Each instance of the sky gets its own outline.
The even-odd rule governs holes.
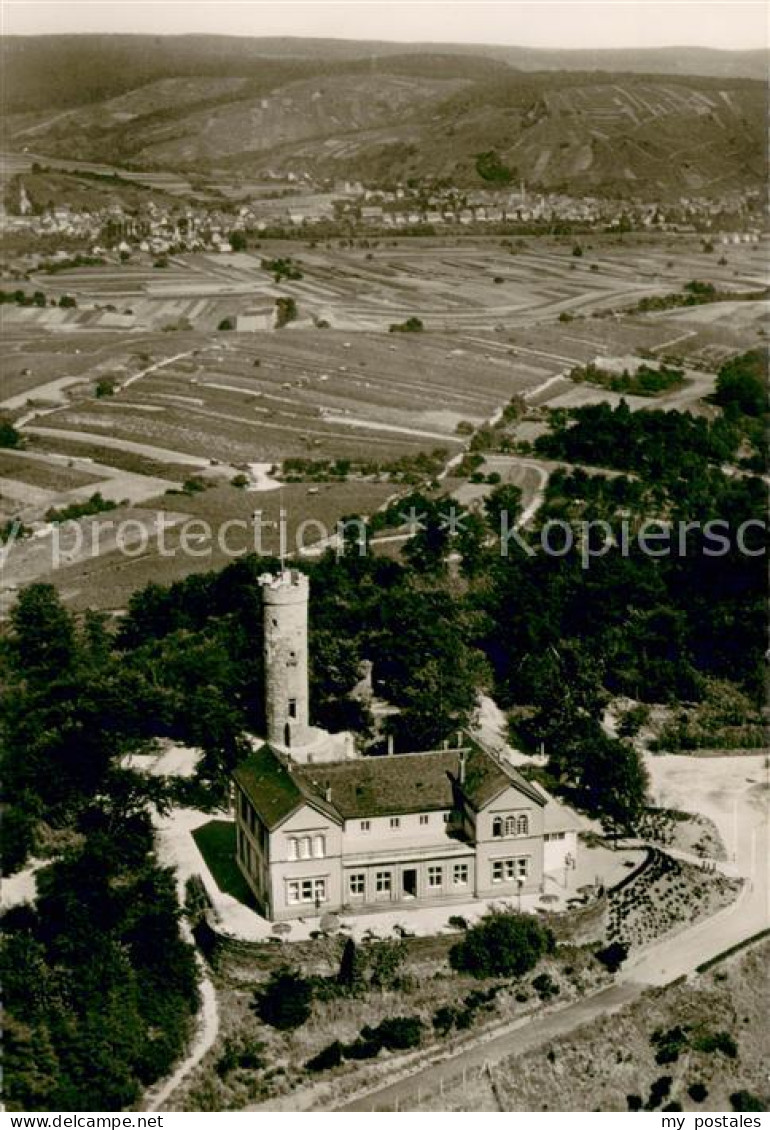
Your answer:
[[[769,47],[770,6],[764,0],[490,0],[275,0],[0,0],[3,34],[126,32],[161,34],[200,33],[251,36],[292,36],[494,44],[560,48],[645,47],[686,45],[733,49]]]

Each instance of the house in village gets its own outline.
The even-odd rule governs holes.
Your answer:
[[[264,916],[276,921],[333,910],[360,911],[466,903],[474,899],[509,898],[542,891],[545,870],[564,866],[569,853],[577,850],[575,816],[522,776],[505,758],[497,755],[468,735],[459,735],[455,748],[377,757],[359,755],[352,734],[330,734],[309,725],[307,663],[308,578],[297,571],[261,577],[265,630],[267,738],[234,772],[237,862]]]

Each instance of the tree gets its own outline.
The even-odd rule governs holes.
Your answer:
[[[298,972],[286,966],[273,972],[265,989],[256,994],[256,1008],[261,1019],[266,1023],[282,1031],[290,1031],[302,1026],[310,1017],[312,1005],[312,987],[309,981],[303,979]]]
[[[507,167],[496,150],[489,150],[477,155],[475,161],[475,168],[482,180],[500,185],[509,184],[514,179],[515,171]]]
[[[758,418],[768,411],[768,366],[766,350],[752,350],[724,363],[719,370],[713,400],[724,408],[733,407],[745,415]]]
[[[296,301],[293,297],[279,297],[276,301],[275,305],[276,309],[276,319],[275,324],[277,329],[283,328],[298,317],[298,309]]]
[[[220,321],[217,327],[218,331],[231,331],[235,329],[235,320],[230,317],[226,317]]]
[[[38,583],[25,588],[21,593],[11,612],[11,634],[9,644],[18,673],[42,680],[56,678],[69,668],[75,658],[75,632],[72,618],[62,604],[58,593],[53,585]]]
[[[344,946],[337,979],[340,986],[344,988],[349,992],[354,994],[360,991],[364,987],[365,979],[364,973],[365,967],[365,960],[353,938],[348,936]]]
[[[12,449],[20,447],[22,443],[22,435],[7,418],[0,417],[0,449]]]
[[[231,248],[234,252],[245,252],[248,248],[248,242],[245,234],[240,231],[234,231],[229,234],[228,241]]]
[[[462,939],[451,948],[449,958],[452,968],[460,972],[467,972],[478,978],[494,976],[521,976],[535,967],[542,956],[551,951],[554,944],[553,935],[532,916],[505,911],[493,911],[466,932]]]

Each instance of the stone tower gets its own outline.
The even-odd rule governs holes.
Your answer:
[[[277,574],[264,574],[259,579],[263,601],[267,741],[290,750],[306,746],[313,741],[314,733],[309,724],[308,655],[308,620],[309,578],[297,570],[285,569]]]

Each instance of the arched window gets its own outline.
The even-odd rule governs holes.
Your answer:
[[[303,837],[300,841],[300,859],[307,859],[311,858],[311,837]]]
[[[288,842],[288,856],[289,860],[296,860],[298,857],[298,842],[296,838],[290,838]]]
[[[516,831],[518,835],[529,835],[529,820],[527,815],[520,815],[517,820],[516,825]]]
[[[516,820],[514,816],[508,816],[505,820],[505,836],[513,836],[516,832]]]
[[[503,834],[503,822],[501,817],[494,817],[492,824],[492,833],[493,837],[501,837]]]
[[[323,858],[325,855],[325,837],[321,835],[316,835],[313,839],[313,854],[314,858]]]

